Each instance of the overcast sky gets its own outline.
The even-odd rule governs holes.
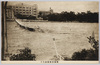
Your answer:
[[[23,1],[25,2],[21,1],[20,2],[14,1],[10,1],[9,0],[8,5],[14,5],[23,3],[24,4],[32,5],[37,4],[38,6],[38,10],[42,10],[47,11],[50,9],[50,6],[54,11],[55,12],[70,11],[73,11],[77,13],[78,12],[87,12],[85,11],[98,12],[99,10],[99,2],[95,1],[44,1],[46,2],[42,1]]]

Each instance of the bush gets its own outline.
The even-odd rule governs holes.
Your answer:
[[[92,49],[88,50],[84,49],[80,52],[75,52],[72,57],[72,60],[98,60],[98,51]]]
[[[36,57],[35,54],[31,54],[31,50],[29,48],[25,48],[25,49],[20,50],[20,54],[15,55],[15,54],[10,57],[10,60],[35,60]]]
[[[71,21],[75,22],[73,21],[84,22],[97,23],[99,22],[98,17],[99,17],[99,13],[98,12],[94,12],[94,13],[90,11],[84,12],[79,13],[78,11],[78,14],[75,14],[75,12],[71,11],[70,12],[64,11],[60,13],[55,13],[47,15],[45,15],[41,16],[41,14],[40,12],[39,17],[42,17],[43,18],[43,20],[53,21],[66,22],[67,21],[68,22],[70,21],[73,22]]]
[[[98,39],[96,42],[95,38],[90,36],[89,38],[87,37],[89,39],[89,43],[92,45],[93,49],[88,49],[90,50],[83,49],[83,50],[79,52],[75,52],[72,56],[72,60],[98,60],[98,50],[99,46],[98,48],[99,44],[99,43]]]
[[[36,20],[36,17],[31,15],[27,16],[29,15],[24,15],[17,13],[19,14],[17,14],[14,16],[20,19],[25,19]]]

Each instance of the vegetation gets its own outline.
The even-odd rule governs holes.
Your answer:
[[[19,14],[17,14],[14,16],[20,19],[29,19],[36,20],[36,17],[31,15],[30,16],[26,15],[22,15],[18,13]]]
[[[44,19],[42,20],[55,21],[63,22],[67,22],[71,21],[69,22],[73,21],[86,22],[94,23],[94,22],[98,23],[99,19],[98,21],[99,13],[98,12],[94,12],[94,13],[89,11],[85,12],[83,12],[79,13],[79,11],[76,15],[75,12],[71,11],[70,12],[64,11],[66,12],[56,13],[45,15],[41,15],[41,13],[39,13],[38,17],[42,17]],[[19,14],[14,15],[18,18],[23,19],[29,19],[36,20],[36,17],[31,15],[30,16],[26,15],[22,15],[18,13]]]
[[[75,52],[72,56],[72,60],[98,60],[99,55],[98,57],[99,52],[98,54],[99,45],[99,41],[97,40],[96,42],[95,38],[90,36],[89,38],[87,37],[89,40],[89,42],[93,48],[88,50],[84,49],[83,50],[79,52]]]
[[[73,21],[86,22],[91,22],[92,23],[100,21],[98,19],[99,14],[97,13],[99,12],[95,12],[93,13],[89,11],[85,12],[83,12],[75,14],[75,12],[69,11],[71,12],[64,11],[66,12],[56,13],[51,14],[47,15],[43,15],[42,17],[40,13],[39,16],[40,17],[41,17],[45,20],[53,21],[57,21],[61,22],[61,21],[65,22],[63,21],[67,22],[65,21],[69,22],[67,21]]]
[[[72,57],[72,60],[98,60],[98,50],[94,50],[92,49],[88,50],[84,49],[80,52],[75,52]]]
[[[36,56],[35,54],[31,54],[31,50],[28,48],[24,48],[26,49],[21,49],[20,52],[20,54],[15,55],[15,54],[10,57],[10,60],[35,60]]]

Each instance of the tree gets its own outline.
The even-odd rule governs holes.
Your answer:
[[[22,49],[18,50],[20,51],[20,53],[16,55],[14,53],[10,58],[10,60],[35,60],[36,57],[35,54],[31,54],[31,50],[28,48],[24,48],[26,49]]]
[[[14,16],[20,19],[29,19],[36,20],[36,17],[31,15],[27,16],[29,15],[23,15],[19,13]]]
[[[72,60],[98,60],[98,53],[99,45],[99,41],[98,40],[96,41],[94,36],[87,37],[89,40],[89,42],[93,48],[94,49],[88,49],[90,50],[83,49],[82,51],[73,53],[72,58]],[[94,33],[93,32],[93,34],[94,34]]]

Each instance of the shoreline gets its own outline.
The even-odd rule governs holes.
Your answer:
[[[44,20],[40,21],[36,20],[30,20],[28,21],[35,22],[42,22],[40,23],[44,22],[55,23],[59,22],[57,23],[100,23],[98,22],[84,22],[72,21],[48,21]],[[14,20],[7,20],[7,22],[14,22]],[[23,20],[22,22],[24,22]],[[26,21],[25,22],[26,24]]]

